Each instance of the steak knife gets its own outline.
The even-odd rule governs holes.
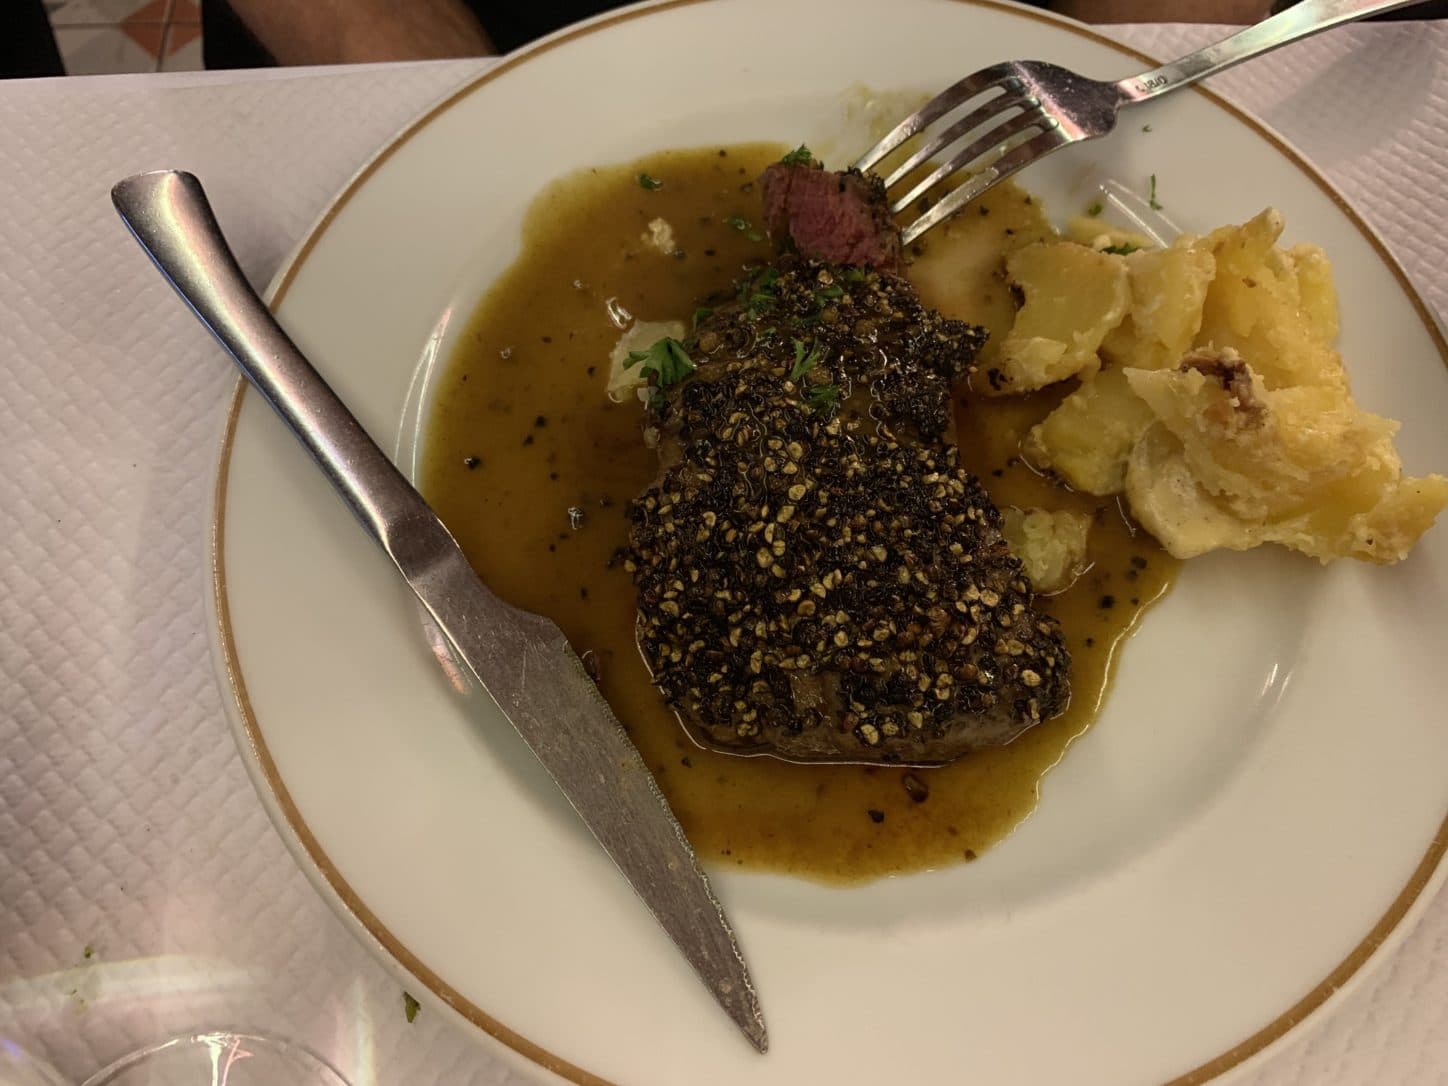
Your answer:
[[[283,331],[240,271],[197,178],[183,171],[138,174],[114,185],[111,198],[123,221],[157,267],[302,443],[364,527],[386,552],[469,673],[496,702],[723,1009],[761,1053],[768,1048],[761,1007],[736,938],[686,838],[642,759],[554,622],[505,604],[478,579],[449,531]]]

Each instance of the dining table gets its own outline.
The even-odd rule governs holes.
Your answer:
[[[431,1004],[333,914],[289,853],[253,788],[229,726],[208,637],[209,529],[221,432],[238,376],[148,263],[110,207],[110,185],[137,171],[179,167],[201,176],[247,276],[263,288],[342,186],[403,124],[496,60],[479,58],[419,63],[0,81],[0,647],[0,1041],[24,1048],[76,1083],[124,1053],[173,1035],[223,1028],[286,1038],[316,1051],[355,1085],[435,1083],[482,1086],[549,1080],[499,1056],[495,1043]],[[1430,306],[1448,313],[1448,22],[1394,21],[1346,27],[1209,80],[1213,90],[1261,119],[1312,162],[1385,242]],[[1448,896],[1412,909],[1404,931],[1300,1028],[1231,1074],[1250,1086],[1448,1085]],[[1226,35],[1227,26],[1146,24],[1102,27],[1100,31],[1154,57],[1171,58]],[[1392,367],[1396,358],[1367,358],[1356,364]]]

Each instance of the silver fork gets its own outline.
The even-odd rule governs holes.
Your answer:
[[[1416,3],[1421,0],[1306,0],[1208,47],[1140,75],[1115,82],[1096,81],[1046,61],[1015,61],[990,66],[963,78],[908,117],[855,162],[855,169],[868,170],[917,135],[925,140],[884,178],[887,192],[944,153],[949,155],[889,205],[895,214],[923,197],[930,197],[923,213],[903,230],[903,240],[907,245],[998,183],[1033,162],[1067,145],[1104,136],[1114,129],[1120,108],[1162,96],[1234,65],[1335,26]],[[939,186],[959,171],[970,171],[968,181],[947,192]]]

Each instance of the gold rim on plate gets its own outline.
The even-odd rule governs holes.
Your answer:
[[[237,421],[248,388],[244,379],[238,381],[225,426],[215,490],[212,529],[212,584],[218,635],[231,694],[260,773],[298,845],[350,915],[404,970],[465,1019],[527,1059],[580,1086],[616,1085],[547,1051],[468,1000],[417,957],[368,908],[333,863],[301,815],[275,765],[249,700],[232,630],[226,588],[224,545],[226,493]],[[1447,814],[1413,874],[1376,924],[1341,962],[1290,1008],[1236,1045],[1162,1086],[1201,1086],[1263,1051],[1316,1011],[1352,978],[1385,942],[1423,892],[1448,849]],[[441,114],[488,83],[534,57],[593,32],[660,11],[698,4],[705,0],[668,0],[658,5],[607,16],[562,33],[502,61],[452,93],[407,126],[354,176],[322,215],[284,269],[268,302],[276,311],[315,246],[356,191],[394,153]],[[1204,87],[1191,88],[1263,137],[1327,195],[1377,253],[1417,312],[1447,367],[1448,344],[1427,306],[1383,242],[1323,176],[1293,148],[1259,120]],[[1154,67],[1162,62],[1076,22],[1033,9],[1024,9],[994,0],[955,0],[960,3],[999,10],[1061,28]]]

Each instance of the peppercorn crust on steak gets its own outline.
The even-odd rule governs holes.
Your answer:
[[[664,698],[699,741],[742,754],[770,754],[795,761],[853,761],[932,765],[1005,743],[1066,707],[1069,659],[1055,620],[1035,609],[1032,587],[1002,538],[1002,517],[976,478],[960,468],[950,438],[952,384],[969,372],[986,333],[928,310],[893,269],[898,246],[850,237],[850,253],[879,253],[886,270],[816,260],[788,230],[789,218],[804,216],[817,236],[820,221],[891,223],[879,208],[803,206],[771,206],[772,233],[794,249],[738,284],[737,295],[696,319],[695,333],[683,346],[693,367],[686,379],[654,380],[647,420],[662,460],[659,478],[632,504],[629,564],[637,587],[639,645]],[[880,200],[879,184],[782,181],[765,174],[765,201],[782,191],[814,199]],[[771,171],[822,171],[811,163],[771,167]]]

